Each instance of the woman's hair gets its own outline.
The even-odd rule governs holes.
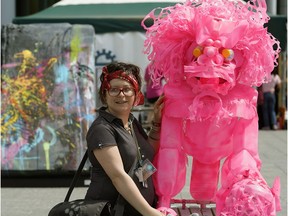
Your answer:
[[[140,71],[140,68],[137,66],[133,64],[131,64],[120,62],[113,62],[104,67],[103,70],[104,72],[104,68],[106,68],[105,71],[106,72],[109,74],[113,74],[113,73],[118,71],[122,71],[127,75],[134,76],[137,81],[139,88],[140,89],[141,89],[142,83]],[[100,77],[101,85],[99,92],[99,96],[102,103],[105,103],[105,100],[106,88],[103,92],[103,81],[106,79],[104,79],[107,74],[105,74],[103,71]]]

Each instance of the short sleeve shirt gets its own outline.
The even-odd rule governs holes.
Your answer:
[[[99,110],[99,115],[95,121],[94,121],[89,129],[86,137],[88,148],[88,156],[92,165],[91,180],[85,199],[102,200],[109,200],[114,205],[119,194],[102,167],[93,154],[93,150],[110,146],[117,146],[119,150],[123,163],[125,171],[128,173],[138,153],[136,144],[133,137],[123,126],[122,120],[105,111],[104,107]],[[140,154],[143,160],[148,159],[152,162],[154,155],[154,150],[147,140],[147,136],[142,127],[131,113],[129,120],[132,121],[132,125],[140,148]],[[151,206],[153,205],[155,197],[154,187],[151,176],[148,180],[148,188],[144,188],[141,182],[140,184],[134,173],[133,179],[143,196]],[[127,203],[124,211],[124,215],[142,215]]]
[[[281,83],[281,80],[278,74],[273,75],[272,73],[271,77],[271,81],[270,81],[267,83],[263,83],[262,88],[263,93],[270,92],[270,93],[274,93],[275,91],[275,86]]]

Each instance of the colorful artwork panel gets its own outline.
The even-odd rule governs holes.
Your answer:
[[[2,27],[1,68],[1,164],[2,170],[75,170],[86,148],[85,133],[95,117],[95,89],[94,28],[88,25],[72,25],[64,23],[56,24],[7,25]]]

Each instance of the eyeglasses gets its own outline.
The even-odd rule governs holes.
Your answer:
[[[135,95],[135,92],[134,88],[124,87],[125,88],[110,87],[112,88],[108,89],[108,94],[111,96],[115,97],[119,95],[120,95],[121,92],[126,96],[130,97]]]

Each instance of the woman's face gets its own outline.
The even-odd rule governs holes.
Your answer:
[[[110,87],[111,88],[106,91],[106,101],[109,111],[113,113],[130,112],[133,106],[135,99],[135,91],[131,84],[127,81],[120,79],[112,79],[110,82]]]

